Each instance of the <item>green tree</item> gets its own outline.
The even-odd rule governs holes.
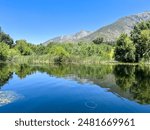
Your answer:
[[[48,54],[48,51],[49,47],[42,45],[37,45],[35,52],[37,55],[43,55]]]
[[[8,57],[9,51],[9,46],[6,44],[2,42],[0,42],[0,61],[6,61]]]
[[[141,36],[140,41],[142,42],[139,43],[140,47],[141,51],[140,49],[142,56],[140,57],[147,61],[150,61],[150,30],[143,30],[142,32],[141,30],[140,38]]]
[[[11,47],[12,47],[13,43],[14,44],[13,40],[9,35],[4,33],[5,32],[0,32],[0,42],[4,42],[5,43]]]
[[[65,59],[69,57],[69,54],[63,47],[59,46],[55,46],[51,48],[50,51],[50,55],[54,55],[55,56],[54,61],[54,62],[59,63],[63,62]]]
[[[104,39],[103,37],[100,37],[94,40],[93,41],[94,44],[99,44],[103,43]]]
[[[138,62],[142,60],[142,58],[146,57],[147,58],[150,52],[150,31],[149,33],[150,29],[150,21],[146,21],[148,22],[142,22],[136,25],[131,33],[131,38],[134,43],[136,47],[136,61]]]
[[[127,35],[128,34],[122,34],[117,41],[117,45],[115,49],[115,58],[117,61],[126,62],[135,62],[135,53],[136,49],[135,46],[132,41]]]
[[[22,55],[31,55],[33,52],[31,48],[29,47],[28,43],[24,40],[17,40],[16,42],[15,49],[17,49],[21,54]]]
[[[20,55],[19,51],[13,48],[11,48],[10,50],[9,48],[8,56],[7,60],[8,58],[8,60],[13,62],[13,60],[14,62],[16,58]]]

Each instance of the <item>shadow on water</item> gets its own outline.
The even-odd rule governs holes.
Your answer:
[[[21,79],[23,79],[30,75],[31,75],[36,72],[46,73],[51,76],[59,77],[64,78],[68,78],[79,82],[80,83],[84,83],[89,82],[100,86],[103,88],[107,88],[107,90],[121,97],[123,97],[141,104],[150,104],[150,67],[148,66],[141,66],[135,65],[137,66],[119,65],[90,65],[92,66],[79,65],[31,65],[33,66],[25,64],[20,65],[16,65],[0,64],[0,88],[7,84],[9,80],[13,78],[13,73],[14,73]]]

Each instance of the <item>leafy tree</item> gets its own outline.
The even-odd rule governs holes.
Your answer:
[[[145,56],[148,57],[150,56],[148,56],[150,52],[149,53],[150,49],[150,44],[149,46],[150,42],[150,31],[149,33],[150,29],[150,21],[146,21],[148,22],[142,22],[136,25],[131,33],[131,38],[134,43],[136,47],[136,61],[138,62],[144,58]]]
[[[99,38],[98,38],[94,40],[93,41],[94,44],[99,44],[103,43],[104,39],[105,38],[101,37]]]
[[[35,51],[36,54],[39,55],[43,55],[48,54],[48,52],[49,48],[47,46],[41,45],[37,45]]]
[[[115,49],[115,58],[117,61],[126,62],[135,62],[135,53],[136,49],[132,41],[131,40],[127,35],[128,34],[122,34],[117,41],[117,45]]]
[[[17,49],[21,54],[22,55],[31,55],[33,52],[31,48],[29,47],[28,43],[24,40],[17,40],[16,42],[15,49]]]
[[[2,42],[0,42],[0,61],[6,61],[8,57],[9,51],[9,46],[6,44]]]
[[[4,42],[5,43],[11,47],[12,47],[13,43],[14,43],[12,38],[7,34],[3,33],[5,32],[0,32],[0,42]]]
[[[142,49],[140,50],[142,55],[142,56],[140,57],[145,59],[143,60],[150,61],[150,30],[145,30],[141,31],[140,37],[141,35],[139,46],[140,44],[140,48],[137,49]]]
[[[63,62],[64,59],[69,57],[69,54],[63,47],[59,46],[54,47],[56,46],[52,47],[50,51],[50,55],[52,55],[56,56],[54,60],[54,62],[59,63]]]
[[[16,57],[20,55],[19,51],[13,48],[11,48],[10,50],[9,48],[8,57],[7,59],[10,61],[15,61],[16,58],[18,58]]]

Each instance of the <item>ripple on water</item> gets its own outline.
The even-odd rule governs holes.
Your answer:
[[[0,107],[4,106],[5,105],[9,104],[17,100],[22,97],[23,96],[21,96],[18,94],[12,91],[0,91]]]
[[[85,101],[85,106],[90,109],[94,109],[98,106],[97,105],[94,101],[87,101],[86,103]]]

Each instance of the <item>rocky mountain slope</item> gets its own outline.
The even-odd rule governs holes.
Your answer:
[[[75,42],[91,34],[93,32],[91,31],[85,31],[83,30],[75,34],[71,35],[66,35],[57,37],[49,40],[44,43],[45,44],[47,44],[51,42],[63,43],[64,42]]]
[[[87,41],[91,41],[98,37],[103,37],[105,40],[106,41],[110,42],[115,41],[118,36],[122,33],[126,33],[129,34],[132,30],[135,25],[136,24],[142,21],[145,21],[150,20],[150,12],[146,12],[142,13],[134,15],[124,17],[120,19],[114,23],[110,25],[103,27],[99,29],[90,35],[86,37],[82,38],[82,40]]]
[[[44,43],[45,44],[47,44],[51,42],[63,43],[64,42],[75,42],[84,41],[88,42],[92,41],[97,38],[99,37],[103,37],[105,41],[112,42],[116,40],[118,36],[122,33],[126,33],[129,34],[135,25],[136,24],[142,21],[146,21],[150,20],[150,12],[143,12],[145,13],[141,13],[129,16],[124,17],[115,22],[111,24],[106,26],[99,29],[94,32],[88,31],[81,31],[73,35],[67,35],[54,38]]]

